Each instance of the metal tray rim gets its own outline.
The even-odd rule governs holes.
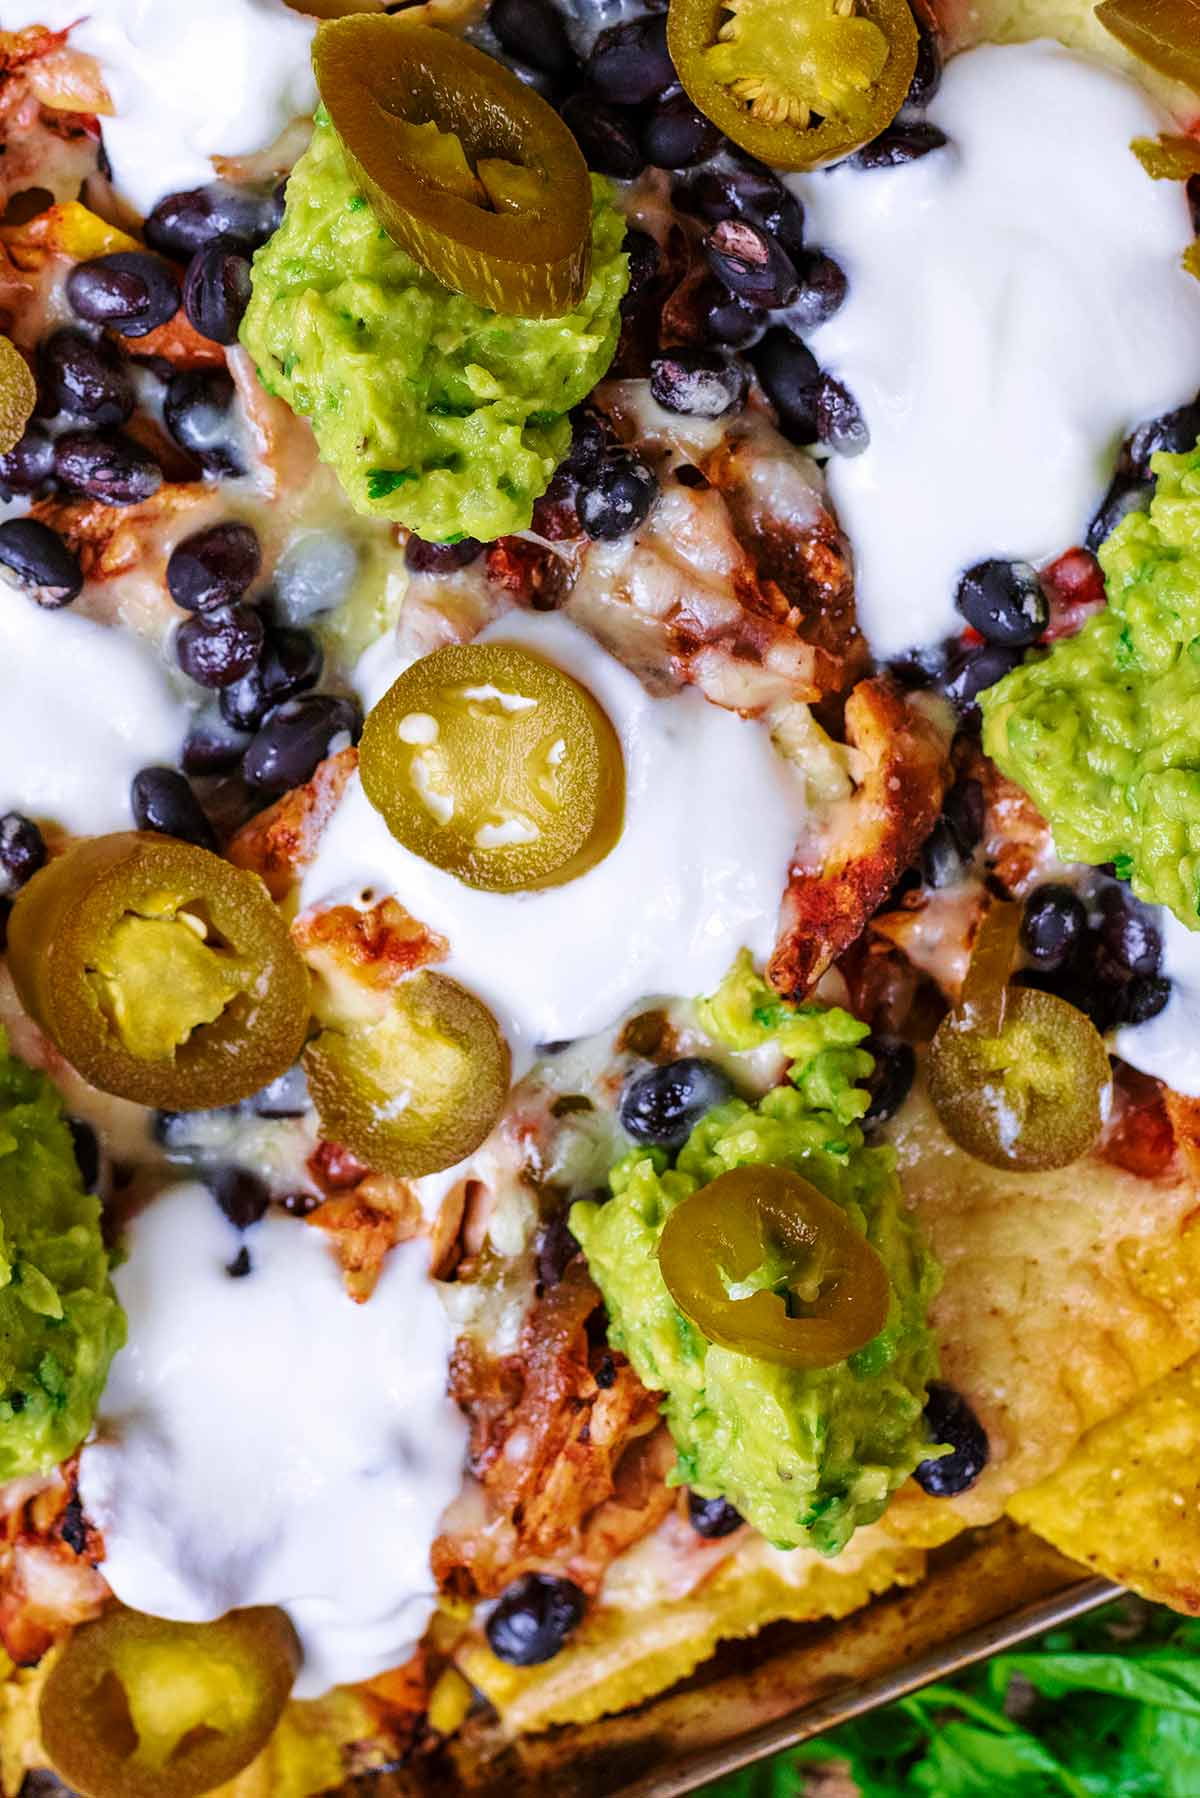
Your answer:
[[[684,1798],[699,1786],[738,1771],[807,1740],[850,1719],[857,1718],[1052,1628],[1085,1614],[1121,1595],[1123,1588],[1105,1579],[1086,1579],[966,1632],[955,1640],[919,1656],[906,1665],[886,1671],[819,1700],[718,1747],[707,1748],[614,1793],[612,1798]]]

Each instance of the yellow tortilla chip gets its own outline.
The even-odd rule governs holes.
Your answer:
[[[1091,1430],[1056,1474],[1012,1498],[1008,1508],[1013,1517],[1047,1539],[1061,1551],[1152,1600],[1200,1616],[1200,1361],[1199,1357],[1149,1388],[1126,1410]]]
[[[778,1552],[759,1538],[750,1538],[705,1581],[686,1595],[623,1608],[602,1605],[588,1616],[571,1642],[552,1662],[525,1671],[495,1658],[480,1637],[471,1636],[456,1653],[461,1672],[494,1704],[507,1731],[539,1731],[560,1723],[583,1723],[639,1703],[685,1677],[725,1639],[752,1635],[769,1623],[843,1617],[890,1587],[916,1584],[926,1569],[923,1553],[882,1544],[877,1529],[861,1532],[841,1557],[831,1563],[808,1551]],[[653,1538],[632,1553],[653,1554]]]
[[[1056,1472],[1087,1430],[1128,1406],[1143,1389],[1189,1359],[1200,1339],[1200,1198],[1191,1179],[1148,1181],[1091,1158],[1051,1174],[1017,1175],[989,1168],[958,1150],[942,1131],[922,1091],[916,1092],[892,1131],[905,1190],[946,1273],[932,1311],[945,1379],[967,1397],[988,1432],[992,1458],[976,1485],[955,1499],[931,1499],[911,1480],[894,1499],[883,1523],[889,1534],[928,1547],[966,1527],[986,1524],[1001,1515],[1013,1495]]]

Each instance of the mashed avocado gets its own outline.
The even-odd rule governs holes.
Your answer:
[[[1191,929],[1200,928],[1200,448],[1184,455],[1158,454],[1152,459],[1158,485],[1149,513],[1128,516],[1098,552],[1107,584],[1108,606],[1073,637],[1017,669],[982,695],[985,748],[1002,770],[1028,792],[1051,825],[1058,853],[1066,859],[1114,866],[1141,898],[1166,905]]]
[[[252,297],[241,332],[265,386],[312,421],[319,448],[359,512],[400,522],[430,541],[471,535],[485,541],[529,526],[533,506],[570,445],[569,409],[583,399],[605,372],[615,351],[628,262],[621,249],[625,226],[605,182],[593,178],[592,279],[580,307],[560,319],[530,319],[496,314],[445,288],[388,237],[355,184],[333,127],[319,110],[311,143],[290,178],[284,222],[254,260]]]
[[[890,1495],[931,1450],[922,1422],[926,1384],[937,1372],[936,1351],[925,1317],[940,1275],[903,1203],[892,1148],[866,1146],[859,1122],[869,1099],[858,1083],[871,1071],[871,1058],[859,1046],[867,1028],[842,1010],[784,1006],[757,976],[745,955],[700,1015],[711,1036],[738,1051],[775,1043],[790,1063],[788,1083],[771,1090],[756,1106],[735,1098],[711,1111],[693,1131],[673,1166],[661,1149],[633,1149],[610,1172],[611,1200],[574,1204],[569,1220],[609,1308],[611,1343],[627,1354],[645,1385],[665,1391],[664,1413],[679,1453],[674,1479],[706,1497],[723,1495],[773,1543],[837,1555],[857,1527],[880,1516]],[[675,1307],[660,1273],[655,1251],[666,1217],[683,1199],[730,1168],[756,1163],[790,1166],[843,1208],[884,1259],[894,1287],[888,1326],[850,1360],[829,1368],[800,1371],[764,1362],[712,1345]]]
[[[8,1053],[6,1039],[0,1030],[0,1482],[45,1471],[74,1452],[90,1426],[113,1356],[125,1341],[125,1319],[109,1281],[109,1261],[101,1239],[99,1200],[84,1193],[60,1099],[49,1080]]]

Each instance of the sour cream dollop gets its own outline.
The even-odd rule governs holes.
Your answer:
[[[71,46],[98,59],[116,115],[101,121],[116,190],[143,214],[168,192],[194,188],[214,179],[212,155],[238,156],[266,147],[295,116],[312,112],[317,95],[310,60],[314,21],[290,10],[281,0],[102,0],[0,0],[0,22],[9,30],[39,23],[55,30],[71,27]]]
[[[275,1213],[241,1235],[224,1219],[206,1188],[190,1183],[169,1189],[134,1220],[115,1283],[129,1320],[129,1345],[117,1355],[80,1468],[80,1496],[105,1539],[104,1575],[120,1600],[151,1615],[201,1622],[256,1603],[280,1605],[293,1618],[305,1652],[296,1694],[309,1697],[402,1663],[422,1635],[436,1599],[429,1554],[442,1512],[459,1490],[465,1454],[465,1424],[446,1394],[451,1332],[428,1271],[429,1243],[418,1239],[392,1249],[373,1297],[361,1306],[346,1296],[335,1260],[320,1231]],[[242,1278],[226,1271],[245,1246],[251,1270]]]
[[[1132,138],[1157,134],[1164,124],[1143,92],[1126,78],[1048,42],[979,48],[952,59],[930,114],[950,143],[907,166],[862,172],[849,164],[792,182],[807,208],[807,235],[844,265],[850,290],[842,310],[811,337],[814,355],[854,393],[870,431],[870,446],[856,458],[833,455],[828,470],[831,495],[855,551],[858,620],[877,656],[934,643],[962,628],[953,603],[960,571],[987,556],[1040,562],[1079,542],[1108,484],[1118,443],[1136,424],[1190,400],[1200,385],[1200,285],[1181,268],[1181,257],[1193,234],[1182,183],[1150,180],[1129,150]]]
[[[539,1042],[580,1037],[608,1026],[634,1002],[652,995],[705,992],[716,985],[743,944],[759,958],[769,954],[791,857],[805,816],[804,779],[775,749],[766,728],[717,707],[692,690],[658,699],[585,632],[560,614],[511,613],[488,628],[480,640],[521,643],[585,683],[604,707],[623,746],[627,788],[624,830],[613,851],[588,873],[561,886],[520,894],[492,894],[472,889],[407,850],[394,839],[354,778],[322,838],[318,855],[302,886],[302,905],[332,902],[370,903],[392,894],[415,916],[448,938],[452,954],[443,968],[488,1002],[508,1036],[519,1073]],[[402,670],[400,659],[374,650],[360,664],[359,686],[369,706]]]
[[[172,693],[165,665],[155,650],[124,629],[104,626],[67,610],[45,610],[27,595],[0,580],[0,666],[3,670],[3,700],[0,704],[0,811],[16,810],[83,836],[130,827],[130,785],[133,775],[146,766],[177,763],[187,724],[186,710]]]

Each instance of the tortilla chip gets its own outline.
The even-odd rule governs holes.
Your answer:
[[[759,1537],[750,1537],[707,1579],[686,1595],[623,1607],[601,1606],[589,1615],[566,1649],[544,1666],[523,1670],[496,1659],[479,1636],[468,1638],[454,1657],[463,1673],[495,1706],[508,1732],[540,1731],[559,1723],[583,1723],[639,1703],[685,1677],[725,1639],[753,1635],[772,1621],[841,1618],[891,1587],[916,1584],[926,1569],[923,1553],[883,1544],[877,1530],[863,1531],[837,1561],[826,1561],[811,1551],[775,1551]]]
[[[352,1688],[337,1688],[318,1700],[289,1703],[272,1738],[259,1756],[238,1776],[212,1793],[210,1798],[308,1798],[340,1788],[347,1775],[387,1764],[395,1757],[395,1743],[381,1730],[378,1712],[362,1693]]]
[[[1091,1430],[1056,1474],[1010,1500],[1009,1513],[1065,1553],[1148,1598],[1192,1615],[1200,1615],[1200,1356],[1150,1387],[1126,1410]]]
[[[0,1685],[0,1791],[4,1798],[17,1798],[28,1772],[46,1764],[41,1750],[37,1719],[41,1690],[56,1657],[52,1651],[36,1668],[13,1670],[8,1662],[7,1676]]]
[[[967,1397],[988,1432],[992,1458],[976,1485],[955,1499],[931,1499],[911,1481],[895,1496],[882,1527],[903,1541],[930,1547],[963,1527],[986,1524],[1001,1515],[1012,1496],[1060,1469],[1085,1432],[1130,1405],[1142,1390],[1191,1358],[1200,1339],[1200,1195],[1186,1174],[1150,1181],[1091,1158],[1050,1174],[1018,1175],[991,1169],[957,1149],[942,1131],[920,1089],[892,1128],[905,1189],[946,1272],[932,1311],[945,1379]]]

